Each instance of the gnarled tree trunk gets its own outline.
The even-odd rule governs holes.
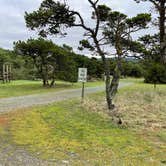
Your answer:
[[[110,94],[112,100],[115,96],[118,90],[120,77],[121,77],[121,66],[118,62],[115,68],[113,76],[110,87]]]
[[[106,87],[106,97],[108,108],[109,110],[113,110],[115,107],[114,103],[113,105],[113,100],[118,90],[119,82],[121,75],[121,65],[119,61],[118,61],[114,71],[113,77],[111,82],[110,72],[110,68],[109,64],[110,65],[108,60],[106,60],[105,65],[106,66],[105,69],[106,77],[105,81]]]

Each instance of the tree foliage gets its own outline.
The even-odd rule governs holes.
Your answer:
[[[58,46],[53,43],[52,41],[43,39],[41,38],[37,38],[39,39],[29,39],[26,41],[19,41],[15,43],[15,47],[14,48],[16,52],[24,56],[27,56],[32,58],[35,65],[38,70],[38,72],[43,81],[43,85],[45,86],[49,85],[49,80],[52,80],[50,84],[51,85],[55,84],[54,83],[56,78],[60,78],[63,80],[71,81],[72,82],[76,81],[76,74],[71,73],[76,70],[76,66],[73,61],[68,55],[67,57],[67,52],[65,49]],[[73,74],[72,78],[69,77],[69,73]],[[73,69],[71,71],[71,65]]]
[[[139,3],[142,1],[145,2],[151,2],[155,8],[159,16],[157,19],[157,22],[154,24],[159,27],[159,46],[160,56],[159,60],[160,58],[160,63],[164,65],[165,67],[166,65],[166,33],[165,31],[166,27],[165,29],[166,15],[166,0],[134,0]]]
[[[165,84],[164,83],[166,84],[166,72],[165,68],[162,64],[154,62],[150,62],[152,63],[149,63],[147,69],[146,67],[145,80],[146,83],[150,83],[157,84],[161,83]]]
[[[44,0],[41,4],[40,8],[36,11],[33,12],[29,14],[26,11],[25,16],[27,27],[31,28],[32,30],[36,28],[40,29],[39,30],[39,34],[44,37],[49,34],[56,34],[60,33],[64,35],[66,34],[61,31],[64,27],[68,27],[72,26],[73,22],[75,21],[75,17],[70,14],[68,6],[64,3],[60,3],[59,1],[48,0]]]

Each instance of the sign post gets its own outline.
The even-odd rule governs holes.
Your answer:
[[[78,82],[82,82],[82,96],[81,94],[82,98],[82,102],[84,99],[84,92],[85,86],[85,82],[87,82],[87,68],[79,68],[78,71]]]

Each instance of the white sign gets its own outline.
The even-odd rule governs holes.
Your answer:
[[[87,68],[79,68],[78,73],[78,82],[87,82]]]

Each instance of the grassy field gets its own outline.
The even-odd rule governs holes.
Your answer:
[[[166,164],[166,125],[165,121],[166,117],[166,85],[159,85],[156,90],[153,89],[153,85],[146,85],[137,81],[136,85],[120,89],[118,95],[115,100],[117,106],[116,110],[121,117],[122,117],[123,125],[119,126],[115,125],[108,114],[104,98],[102,93],[89,96],[82,105],[78,99],[58,103],[46,106],[42,106],[21,110],[3,115],[0,116],[0,139],[8,138],[8,140],[11,144],[23,147],[38,157],[48,160],[54,161],[58,164],[65,160],[72,166],[132,166],[157,166]]]
[[[59,91],[67,89],[69,89],[79,88],[83,85],[80,83],[74,83],[74,84],[67,82],[60,81],[56,81],[56,85],[53,87],[43,87],[41,81],[32,81],[24,80],[21,80],[17,81],[12,81],[11,83],[5,84],[0,83],[0,98],[10,97],[17,96],[27,95],[34,94],[43,93]],[[97,81],[95,82],[87,82],[86,85],[87,87],[98,86],[102,85],[105,83],[101,81]]]

